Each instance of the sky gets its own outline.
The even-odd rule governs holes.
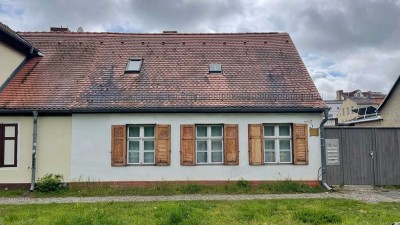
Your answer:
[[[76,31],[78,27],[83,27],[84,31],[97,32],[161,32],[165,30],[175,30],[179,32],[288,32],[293,40],[311,76],[324,99],[334,99],[336,90],[350,91],[354,89],[388,92],[400,73],[400,0],[338,0],[334,1],[306,0],[149,0],[0,0],[0,21],[17,31],[49,31],[50,26],[67,27],[72,31]]]

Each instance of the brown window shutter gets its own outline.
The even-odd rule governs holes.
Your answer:
[[[159,166],[168,166],[170,165],[170,161],[171,141],[171,126],[169,125],[165,125],[157,124],[156,127],[156,146],[155,153],[156,165]]]
[[[308,163],[308,139],[307,124],[293,124],[293,146],[294,164],[301,165],[307,165]]]
[[[180,146],[181,150],[180,155],[181,161],[181,165],[186,166],[190,166],[195,165],[195,125],[181,125],[180,131],[181,135],[181,141]]]
[[[127,146],[126,139],[126,126],[124,125],[112,125],[111,132],[111,165],[114,166],[125,166],[126,164],[126,144]]]
[[[238,137],[238,125],[236,124],[225,124],[224,127],[224,164],[227,165],[238,165],[239,163],[239,158]]]
[[[263,125],[261,124],[249,124],[248,126],[249,150],[249,164],[252,165],[263,165],[264,163],[263,141]]]

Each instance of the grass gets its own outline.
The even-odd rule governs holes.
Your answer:
[[[36,191],[32,193],[25,190],[0,190],[0,197],[18,197],[22,196],[37,197],[64,197],[75,196],[79,197],[100,196],[129,196],[136,195],[145,196],[168,195],[195,194],[260,194],[299,193],[316,193],[325,191],[320,187],[311,187],[304,183],[289,181],[291,180],[269,183],[265,183],[258,186],[251,186],[244,180],[237,181],[239,182],[223,185],[213,185],[209,186],[196,184],[190,184],[183,185],[164,183],[147,187],[120,187],[103,184],[97,184],[79,183],[67,188],[52,192],[45,192],[45,193]]]
[[[58,204],[32,205],[0,205],[0,224],[55,224],[107,224],[111,225],[120,224],[225,224],[307,224],[311,225],[324,224],[390,224],[400,220],[400,203],[388,203],[370,204],[352,200],[328,199],[285,199],[283,200],[262,200],[240,201],[192,201],[170,202],[126,202]]]

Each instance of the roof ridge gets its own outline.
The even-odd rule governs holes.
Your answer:
[[[253,35],[251,34],[260,35],[266,35],[264,34],[273,35],[288,35],[288,33],[286,32],[229,32],[207,33],[201,33],[203,32],[195,33],[150,33],[120,32],[69,32],[49,31],[18,31],[15,33],[30,34],[55,34],[70,35],[91,34],[102,34],[123,35],[163,35],[167,36],[182,35]]]

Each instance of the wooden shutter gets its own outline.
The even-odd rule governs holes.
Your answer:
[[[225,124],[224,127],[224,164],[227,165],[238,165],[239,163],[239,158],[238,137],[238,125],[236,124]]]
[[[181,125],[180,129],[181,137],[180,150],[181,165],[186,166],[190,166],[195,165],[195,125]]]
[[[111,132],[111,165],[114,166],[125,166],[126,164],[126,144],[127,146],[126,139],[126,126],[124,125],[112,125]]]
[[[294,164],[301,165],[307,165],[308,163],[308,139],[307,124],[293,124],[293,146]]]
[[[248,127],[249,148],[249,164],[252,165],[263,165],[264,163],[263,142],[263,125],[261,124],[249,124]]]
[[[155,155],[156,165],[161,166],[166,166],[170,165],[170,161],[171,141],[171,136],[170,125],[165,125],[157,124],[156,127],[156,140]]]

